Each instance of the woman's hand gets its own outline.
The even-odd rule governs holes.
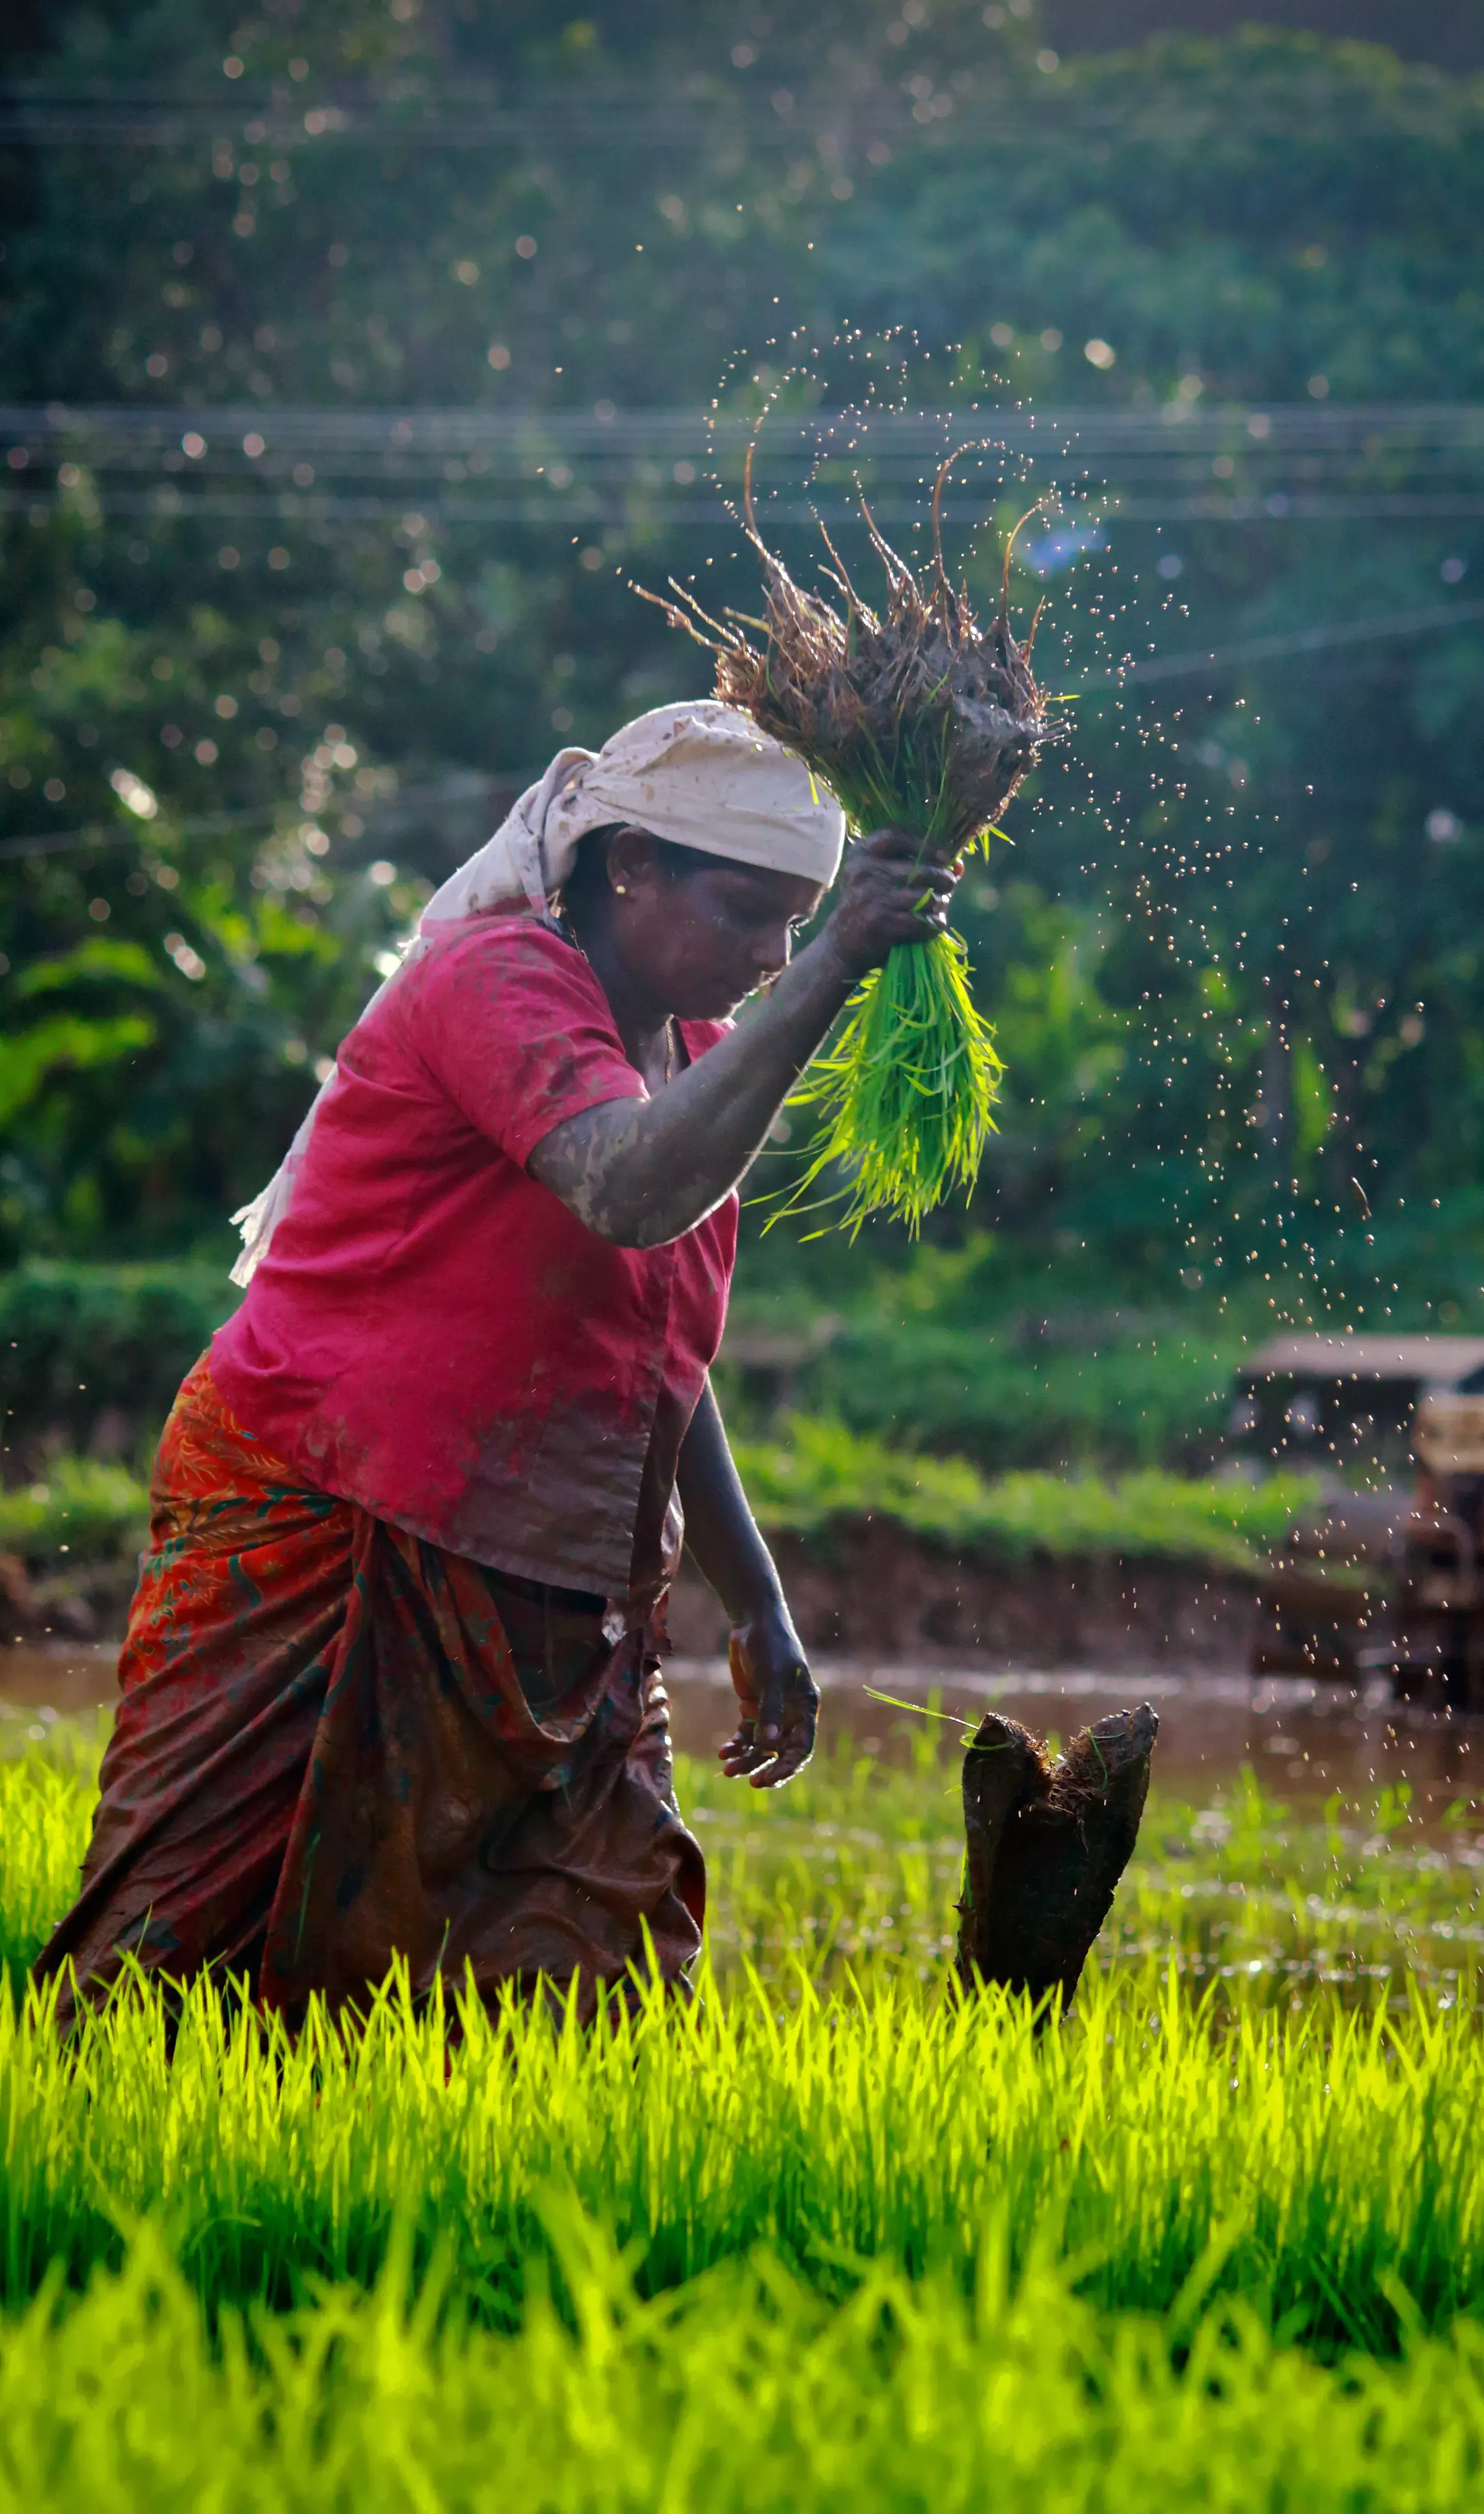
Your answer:
[[[844,863],[837,904],[820,939],[832,947],[855,982],[882,963],[896,944],[922,944],[945,929],[952,893],[962,870],[962,860],[949,868],[919,859],[922,841],[901,828],[886,828],[850,846]]]
[[[814,1743],[819,1699],[769,1552],[752,1517],[732,1457],[715,1399],[707,1380],[679,1454],[676,1488],[685,1514],[687,1549],[723,1604],[731,1627],[729,1656],[741,1715],[737,1730],[718,1754],[728,1777],[747,1777],[755,1787],[773,1787],[792,1776],[809,1759]]]
[[[786,1612],[774,1607],[732,1628],[729,1643],[730,1669],[742,1715],[735,1734],[719,1751],[719,1760],[728,1778],[746,1777],[754,1788],[775,1788],[789,1779],[811,1759],[817,1727],[819,1694]]]

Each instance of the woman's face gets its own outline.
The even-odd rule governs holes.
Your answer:
[[[608,852],[609,932],[632,987],[661,1014],[695,1020],[726,1018],[752,993],[787,965],[796,930],[818,911],[823,887],[799,876],[718,857],[679,872],[665,866],[650,834],[625,829],[613,838]]]

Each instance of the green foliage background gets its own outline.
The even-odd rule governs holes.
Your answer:
[[[509,0],[324,0],[316,7],[58,7],[23,61],[35,145],[6,142],[0,354],[10,403],[262,413],[293,407],[665,412],[707,406],[734,352],[743,399],[770,339],[914,326],[920,397],[1109,413],[1291,405],[1484,402],[1484,88],[1368,49],[1255,32],[1053,61],[1038,20],[948,1],[772,13],[695,0],[611,0],[577,19]],[[1014,809],[1015,847],[966,884],[963,923],[1011,1071],[1003,1125],[968,1226],[996,1251],[943,1315],[1144,1297],[1237,1326],[1326,1314],[1453,1323],[1481,1313],[1484,736],[1479,460],[1380,451],[1318,511],[1204,514],[1188,475],[1162,522],[1130,466],[1106,468],[1135,509],[1054,591],[1043,652],[1083,695],[1074,746]],[[435,800],[460,774],[498,799],[568,737],[596,744],[626,712],[704,683],[704,664],[631,597],[627,578],[704,573],[708,597],[755,589],[703,479],[678,500],[669,461],[637,465],[594,504],[543,477],[485,520],[447,521],[473,490],[419,477],[407,511],[361,513],[349,473],[257,496],[177,451],[135,482],[40,456],[8,472],[0,614],[0,1258],[137,1259],[224,1248],[222,1216],[260,1185],[420,893],[452,858]],[[1328,644],[1122,694],[1097,675],[1121,654],[1187,653],[1438,609],[1462,611],[1441,632]],[[102,94],[180,108],[172,145],[77,136]],[[840,1253],[772,1235],[748,1278],[831,1289]],[[495,137],[453,145],[449,129],[483,100]],[[131,815],[116,771],[158,798],[153,819]],[[970,571],[987,588],[993,532]]]

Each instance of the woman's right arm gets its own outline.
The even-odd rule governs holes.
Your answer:
[[[901,831],[884,831],[850,848],[835,909],[822,933],[783,970],[747,1020],[654,1097],[606,1102],[559,1123],[529,1155],[528,1166],[596,1236],[618,1245],[641,1248],[662,1245],[695,1226],[737,1186],[763,1144],[784,1099],[861,979],[900,943],[922,944],[945,928],[954,875],[919,862],[917,841]]]

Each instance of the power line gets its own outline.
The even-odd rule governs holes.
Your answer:
[[[1241,525],[1356,520],[1466,521],[1484,518],[1484,494],[1354,497],[1280,493],[1254,498],[1112,498],[1097,511],[1100,525],[1203,523]],[[98,496],[98,518],[136,519],[161,526],[202,519],[272,530],[363,522],[406,522],[408,495],[396,499],[328,495],[236,497],[195,492],[166,506],[156,493],[106,491]],[[429,533],[501,525],[541,526],[567,534],[573,526],[605,529],[640,523],[735,531],[739,522],[718,496],[704,503],[663,497],[651,509],[580,495],[569,505],[545,499],[419,501],[418,524]],[[769,502],[764,514],[770,529],[782,524],[811,527],[819,520],[832,527],[859,518],[858,507],[823,498],[811,502]],[[67,510],[64,495],[0,492],[0,512],[54,516]],[[896,530],[925,525],[923,506],[873,498],[872,513],[878,523]],[[978,530],[991,517],[993,508],[973,500],[960,502],[955,520],[960,530]]]
[[[773,410],[759,436],[759,460],[768,461],[781,438],[801,437],[822,457],[842,462],[859,453],[934,461],[965,435],[1010,452],[1177,459],[1239,453],[1257,461],[1280,453],[1349,454],[1372,462],[1433,451],[1484,457],[1484,404],[1454,402],[1415,404],[1265,403],[1210,405],[1179,395],[1152,407],[1061,405],[1036,412],[973,404],[930,413],[881,409]],[[35,405],[0,405],[0,440],[34,457],[91,444],[109,452],[180,453],[186,435],[201,437],[201,455],[241,455],[246,436],[260,440],[259,462],[267,454],[499,454],[555,447],[568,454],[688,454],[743,447],[754,427],[752,413],[663,407],[510,408],[499,405],[318,407],[284,404],[73,404],[57,400]]]
[[[616,525],[734,528],[736,507],[712,484],[735,491],[754,424],[750,413],[617,406],[603,399],[588,408],[307,406],[280,404],[0,405],[11,506],[47,513],[54,484],[91,500],[70,509],[84,524],[107,514],[168,522],[173,515],[306,525],[402,518],[408,530]],[[757,441],[759,507],[771,525],[843,521],[864,484],[882,523],[916,528],[926,512],[925,488],[946,448],[967,446],[951,487],[950,512],[972,531],[996,500],[1034,477],[1080,513],[1139,523],[1476,519],[1484,510],[1484,407],[1476,404],[1201,406],[1180,393],[1159,407],[917,411],[772,410]]]
[[[158,830],[138,822],[131,826],[112,826],[95,823],[60,831],[29,833],[0,841],[0,861],[74,852],[89,847],[148,844],[151,834],[156,844],[168,838],[225,834],[273,823],[277,814],[271,805],[248,813],[215,814],[170,823]]]
[[[1392,613],[1356,621],[1323,624],[1291,632],[1280,632],[1191,655],[1155,656],[1145,660],[1132,660],[1110,671],[1088,676],[1083,687],[1116,686],[1132,679],[1142,685],[1210,672],[1220,675],[1242,665],[1312,653],[1351,644],[1430,634],[1484,619],[1484,600],[1444,604],[1405,613]]]
[[[623,153],[731,142],[752,149],[785,148],[822,138],[833,155],[941,136],[954,142],[1019,152],[1084,144],[1188,146],[1228,125],[1220,100],[1197,103],[1186,90],[1153,80],[1135,95],[1106,101],[1060,89],[989,83],[964,94],[945,84],[908,101],[885,87],[850,93],[631,82],[509,90],[474,82],[455,88],[409,82],[398,92],[339,84],[333,89],[233,84],[226,91],[118,84],[66,86],[24,80],[0,88],[0,141],[13,145],[180,148],[210,143],[283,148],[322,145],[604,149]],[[1255,95],[1243,107],[1246,138],[1311,138],[1326,125],[1354,148],[1407,135],[1407,99],[1374,116],[1352,87],[1316,73],[1285,92]],[[1432,148],[1473,137],[1480,115],[1466,93],[1456,93],[1412,114],[1413,135]]]

